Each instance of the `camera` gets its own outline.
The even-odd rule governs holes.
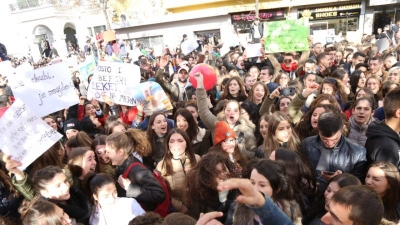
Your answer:
[[[294,87],[285,87],[287,88],[282,88],[284,89],[280,90],[280,95],[287,97],[288,96],[292,96],[296,94],[295,89]]]

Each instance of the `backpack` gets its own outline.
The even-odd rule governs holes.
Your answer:
[[[164,191],[166,196],[164,201],[161,203],[157,204],[157,205],[153,212],[157,213],[163,218],[165,218],[169,213],[170,208],[171,204],[171,198],[166,184],[164,180],[161,176],[157,171],[154,171],[153,174],[154,178],[160,183]],[[132,162],[124,172],[122,176],[124,179],[128,178],[128,175],[131,169],[135,166],[141,166],[147,169],[144,165],[138,162]],[[143,206],[142,204],[142,208],[146,211],[147,211]]]

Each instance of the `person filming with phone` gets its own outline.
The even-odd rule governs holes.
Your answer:
[[[342,133],[344,125],[340,114],[332,112],[327,112],[320,115],[318,121],[318,135],[309,137],[303,140],[301,147],[301,151],[308,157],[311,168],[314,172],[317,180],[318,190],[321,191],[325,190],[330,180],[335,176],[342,173],[349,173],[355,176],[363,182],[367,166],[366,151],[365,147],[359,145],[346,138]]]

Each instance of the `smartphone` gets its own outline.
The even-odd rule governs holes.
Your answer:
[[[332,175],[336,172],[327,171],[323,171],[323,173],[328,175]]]
[[[295,88],[293,87],[285,87],[287,88],[282,88],[284,89],[280,90],[280,95],[287,97],[287,96],[291,96],[295,95]]]

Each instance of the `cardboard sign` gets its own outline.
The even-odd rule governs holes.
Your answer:
[[[106,30],[108,31],[104,31],[103,34],[103,38],[105,43],[109,43],[107,42],[112,41],[116,40],[116,34],[115,30]]]
[[[125,99],[132,99],[132,102],[135,102],[135,106],[139,102],[143,102],[145,106],[144,111],[146,115],[150,115],[155,112],[164,112],[168,110],[173,109],[173,107],[168,97],[162,88],[158,83],[149,81],[147,82],[141,83],[133,87],[128,88],[124,91]]]
[[[40,117],[44,116],[49,114],[69,107],[79,103],[79,99],[75,90],[67,64],[63,63],[59,63],[49,66],[43,67],[23,73],[19,73],[14,76],[9,76],[9,83],[14,95],[17,100],[19,98],[23,101]]]
[[[251,44],[247,45],[246,52],[247,58],[258,57],[262,56],[262,52],[261,51],[262,47],[261,43],[257,43],[255,44]]]
[[[11,158],[22,163],[22,166],[18,169],[23,170],[39,157],[63,136],[52,128],[37,115],[36,115],[34,110],[30,109],[21,99],[17,99],[5,113],[0,120],[0,148],[5,154],[13,156]]]
[[[189,39],[185,41],[181,44],[181,50],[184,55],[187,55],[199,47],[199,43],[198,45],[197,40],[191,39]]]
[[[140,83],[141,78],[140,69],[137,65],[133,64],[121,63],[114,62],[100,61],[97,67],[88,89],[87,98],[92,99],[93,98],[100,101],[103,101],[102,95],[105,94],[109,96],[113,101],[114,103],[123,105],[132,106],[137,104],[132,98],[132,96],[128,96],[123,93],[127,88],[133,87]]]
[[[267,22],[264,24],[265,48],[266,53],[288,52],[299,51],[308,51],[309,49],[308,39],[309,31],[309,27],[306,19],[298,19],[296,20],[291,20],[279,21]]]

